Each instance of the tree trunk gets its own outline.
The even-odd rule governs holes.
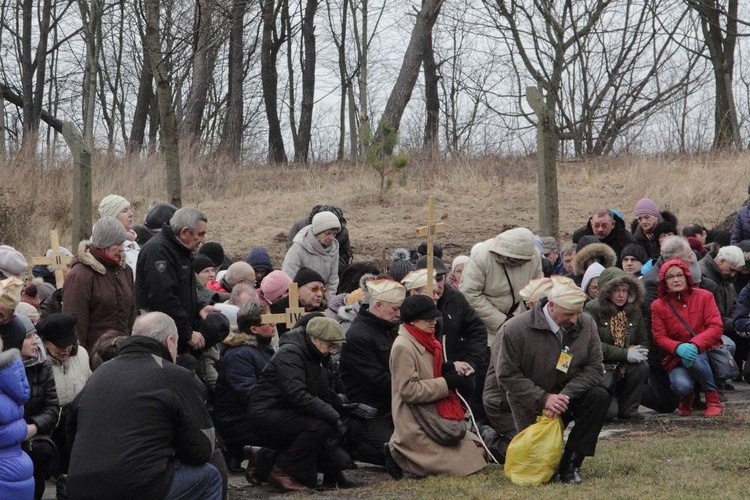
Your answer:
[[[130,136],[127,150],[129,154],[138,153],[143,149],[144,145],[146,124],[149,120],[149,112],[153,98],[153,71],[150,54],[144,34],[142,41],[143,48],[141,72],[140,73],[139,84]]]
[[[86,48],[82,95],[83,133],[83,140],[90,151],[94,149],[94,138],[93,134],[97,91],[97,77],[101,44],[97,38],[102,13],[100,0],[91,0],[90,4],[85,0],[78,0],[79,7],[83,24],[84,40]]]
[[[302,26],[303,52],[304,56],[302,68],[302,97],[298,137],[299,139],[298,147],[295,151],[295,162],[307,163],[310,148],[315,84],[316,56],[316,41],[314,21],[318,6],[318,0],[307,0]]]
[[[274,38],[276,17],[275,0],[262,0],[262,9],[263,26],[261,64],[261,80],[265,107],[269,130],[268,135],[269,153],[268,151],[269,160],[274,163],[287,163],[287,158],[284,146],[277,106],[277,91],[278,77],[276,65],[279,46]]]
[[[347,89],[349,113],[350,146],[350,157],[352,161],[357,161],[359,157],[359,139],[356,118],[356,103],[352,84],[350,83]]]
[[[241,153],[244,111],[243,105],[244,61],[244,17],[247,6],[246,0],[234,0],[231,13],[231,27],[229,41],[227,111],[220,144],[220,151],[230,160],[236,162],[240,161]]]
[[[423,67],[425,83],[425,97],[426,119],[423,143],[423,149],[430,158],[439,149],[439,114],[440,110],[439,91],[438,86],[439,78],[435,61],[431,35],[424,50]]]
[[[6,144],[6,124],[5,99],[0,94],[0,159],[5,159],[7,155]]]
[[[39,23],[37,32],[33,33],[32,21],[35,10],[33,0],[23,0],[21,6],[22,30],[20,43],[21,47],[21,80],[23,104],[22,114],[24,131],[22,141],[22,147],[28,151],[34,151],[38,136],[44,92],[46,81],[46,65],[48,38],[50,29],[51,11],[51,0],[44,0],[41,9],[37,12]],[[32,55],[32,39],[37,41],[36,51]]]
[[[386,135],[391,131],[397,134],[400,126],[400,122],[417,80],[424,56],[424,52],[431,40],[432,28],[438,16],[444,0],[423,0],[421,10],[417,13],[416,20],[397,80],[387,101],[384,112],[379,123],[376,138],[376,143],[380,144],[383,148],[382,154],[388,155],[392,154],[392,141],[385,141]]]
[[[526,100],[534,111],[537,118],[538,195],[539,203],[538,211],[540,235],[558,237],[559,229],[559,220],[558,197],[556,165],[558,144],[559,140],[555,118],[555,95],[544,96],[538,87],[527,87]]]
[[[182,139],[190,146],[200,139],[202,120],[207,101],[207,95],[215,61],[216,50],[212,44],[212,37],[214,29],[213,22],[213,6],[215,2],[211,0],[197,0],[195,8],[194,37],[192,61],[192,76],[191,85],[185,108],[184,118],[181,124]]]
[[[178,207],[181,207],[181,182],[178,135],[175,113],[173,105],[169,56],[162,52],[159,18],[159,0],[145,0],[146,14],[146,40],[152,64],[153,73],[156,80],[159,114],[161,125],[161,148],[165,159],[167,179],[167,195],[169,202]]]

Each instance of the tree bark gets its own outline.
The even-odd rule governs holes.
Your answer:
[[[261,80],[267,120],[269,129],[268,134],[268,143],[269,149],[268,153],[269,161],[282,164],[288,161],[284,146],[277,106],[277,93],[278,75],[276,66],[279,47],[283,40],[275,39],[274,35],[276,31],[275,24],[277,16],[275,0],[261,0],[263,26],[261,64]]]
[[[181,207],[181,180],[179,150],[179,143],[175,111],[173,105],[169,56],[162,52],[159,18],[160,4],[159,0],[145,0],[146,20],[146,40],[151,60],[153,73],[156,80],[159,114],[161,125],[161,147],[166,165],[167,189],[167,196],[170,202],[177,207]]]
[[[153,98],[154,93],[153,88],[153,71],[150,54],[145,36],[143,33],[142,40],[142,63],[139,80],[139,84],[132,124],[130,136],[127,149],[128,154],[138,153],[143,149],[144,145],[146,124],[149,122],[149,112]]]
[[[192,146],[194,142],[200,139],[204,111],[207,103],[207,95],[215,61],[216,50],[212,42],[212,36],[214,31],[213,14],[214,0],[196,0],[194,30],[194,38],[192,60],[192,77],[190,91],[186,102],[184,117],[181,123],[181,130],[182,138],[188,145]]]
[[[236,162],[240,161],[241,153],[244,111],[243,103],[244,63],[244,17],[247,6],[247,0],[234,0],[231,13],[231,25],[229,41],[227,110],[219,150],[230,160]]]
[[[432,40],[432,36],[430,36],[424,51],[423,66],[425,85],[425,98],[426,118],[423,143],[423,149],[430,158],[439,149],[439,114],[440,110],[439,91],[438,86],[439,78],[436,65]]]
[[[432,29],[441,9],[444,0],[423,0],[421,8],[416,17],[416,22],[410,38],[398,77],[387,101],[384,112],[378,125],[378,131],[376,135],[376,143],[380,144],[383,148],[382,154],[388,155],[392,154],[392,148],[388,145],[393,141],[385,141],[385,136],[389,130],[394,133],[398,133],[402,116],[409,101],[418,77],[420,68],[424,57],[424,53],[431,39]]]
[[[318,0],[307,0],[302,26],[303,53],[304,57],[302,67],[302,96],[298,137],[299,137],[298,149],[295,149],[295,161],[307,164],[311,140],[311,133],[314,101],[316,58],[316,41],[314,21],[318,6]]]

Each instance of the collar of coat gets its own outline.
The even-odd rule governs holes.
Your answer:
[[[86,240],[79,243],[78,251],[76,257],[78,262],[91,268],[96,272],[100,274],[105,275],[107,271],[107,267],[114,269],[120,268],[121,269],[125,269],[127,265],[126,260],[123,256],[119,264],[111,263],[113,264],[106,264],[99,260],[90,252],[90,248],[92,245],[90,240]]]
[[[543,308],[547,303],[549,301],[545,298],[536,303],[532,309],[522,314],[519,318],[526,314],[531,315],[530,328],[538,330],[545,330],[551,333],[553,333],[545,316]],[[579,315],[579,319],[574,325],[573,329],[566,329],[566,335],[570,334],[574,337],[576,337],[582,328]]]

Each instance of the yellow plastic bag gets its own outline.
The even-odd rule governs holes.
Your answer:
[[[557,470],[563,451],[563,429],[561,417],[550,418],[543,416],[539,416],[536,423],[526,428],[513,438],[507,449],[504,471],[506,476],[513,484],[522,485],[538,485],[545,484],[553,478]]]

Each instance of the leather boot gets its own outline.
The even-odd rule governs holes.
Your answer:
[[[586,456],[573,452],[568,452],[566,449],[560,462],[559,473],[560,482],[567,484],[572,484],[579,485],[582,481],[580,474],[580,467],[585,457]]]
[[[389,443],[384,443],[385,466],[386,470],[391,477],[396,480],[399,480],[403,478],[403,472],[399,465],[393,458],[390,452]]]
[[[249,461],[245,473],[246,481],[252,486],[257,486],[261,484],[261,480],[258,476],[257,470],[258,454],[260,450],[260,447],[254,446],[245,446],[243,449],[243,455]]]
[[[723,407],[718,394],[717,391],[710,391],[705,393],[705,398],[707,407],[704,413],[704,417],[714,417],[721,416],[723,411]]]
[[[269,477],[269,483],[277,488],[287,492],[307,491],[308,487],[300,483],[287,473],[274,466]]]
[[[360,485],[346,478],[342,471],[330,471],[324,472],[322,486],[323,489],[346,489],[358,487]]]
[[[693,411],[694,394],[695,393],[691,392],[681,398],[679,402],[678,411],[678,415],[684,417],[692,415]]]

